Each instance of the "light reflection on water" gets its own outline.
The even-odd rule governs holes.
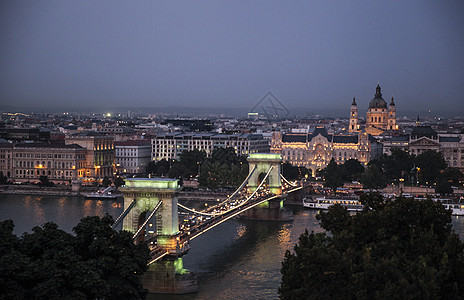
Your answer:
[[[20,235],[24,232],[30,232],[34,226],[40,226],[47,222],[54,222],[58,224],[59,228],[69,232],[76,226],[83,217],[95,215],[102,216],[108,213],[114,217],[119,215],[122,211],[122,200],[110,201],[97,201],[87,200],[81,197],[34,196],[32,195],[0,195],[0,221],[8,219],[13,219],[15,226],[14,233]]]
[[[212,229],[191,242],[191,251],[183,257],[184,267],[194,272],[198,276],[199,292],[187,295],[149,295],[149,299],[278,299],[277,290],[281,279],[280,269],[286,250],[292,250],[298,239],[307,227],[308,231],[322,232],[316,217],[317,211],[299,209],[295,209],[294,221],[288,223],[241,220],[235,219],[224,223]],[[15,233],[19,235],[26,231],[30,232],[33,226],[41,225],[45,222],[50,221],[57,223],[60,228],[69,232],[75,227],[82,217],[93,215],[102,216],[107,213],[115,217],[119,216],[123,209],[122,201],[101,201],[89,200],[79,197],[15,196],[2,196],[0,198],[0,221],[10,218],[15,221]],[[464,217],[453,216],[453,228],[462,238],[464,235]]]

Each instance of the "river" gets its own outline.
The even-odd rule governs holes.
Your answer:
[[[306,229],[318,232],[322,231],[315,217],[318,211],[304,210],[298,207],[291,207],[294,211],[294,221],[288,223],[241,220],[231,220],[214,228],[191,242],[191,249],[188,254],[183,257],[184,267],[198,275],[199,292],[194,294],[170,296],[164,295],[149,295],[147,299],[274,299],[278,299],[277,290],[280,283],[280,267],[286,250],[292,250],[294,245],[298,242],[298,237]],[[11,218],[15,224],[15,234],[20,235],[24,232],[30,232],[32,227],[41,225],[49,221],[57,223],[60,229],[70,232],[82,217],[94,215],[104,216],[107,212],[116,218],[123,210],[122,201],[109,201],[87,200],[81,197],[34,196],[21,195],[1,195],[0,200],[0,221]],[[464,217],[453,217],[453,227],[460,236],[464,237]]]

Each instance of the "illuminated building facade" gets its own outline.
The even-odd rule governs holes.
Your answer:
[[[86,157],[85,170],[83,176],[84,183],[89,183],[95,181],[99,181],[105,177],[105,176],[110,178],[114,176],[115,170],[115,157],[114,138],[98,132],[82,132],[84,133],[79,133],[68,136],[64,139],[66,144],[76,144],[86,149]]]
[[[6,176],[16,182],[38,182],[41,176],[47,176],[48,180],[58,183],[68,183],[72,180],[83,176],[85,163],[86,150],[80,146],[76,145],[66,145],[62,143],[21,143],[17,144],[5,143],[0,145],[0,153],[2,157],[0,160],[0,171]],[[10,159],[3,159],[4,154],[10,155]]]
[[[263,138],[263,134],[233,134],[195,133],[171,133],[167,134],[159,135],[152,140],[153,154],[153,160],[158,161],[164,159],[177,159],[182,151],[190,151],[196,149],[205,151],[209,157],[216,148],[225,148],[230,147],[234,148],[237,155],[247,155],[253,153],[269,153],[269,141]]]
[[[118,142],[114,142],[115,148],[115,155],[116,166],[117,170],[121,173],[128,173],[135,174],[145,172],[146,166],[151,160],[151,144],[149,140],[129,140],[131,141]]]
[[[328,164],[332,158],[339,164],[341,164],[350,159],[356,159],[365,166],[372,158],[376,157],[382,153],[380,144],[371,136],[365,132],[360,132],[356,135],[330,135],[324,127],[316,127],[312,133],[287,133],[275,132],[271,144],[271,152],[281,154],[284,162],[287,162],[295,166],[300,166],[305,167],[311,170],[314,177],[318,170],[324,169]]]
[[[410,135],[394,136],[382,142],[384,145],[383,150],[384,154],[391,155],[392,149],[399,149],[408,152],[413,155],[419,155],[426,151],[431,150],[441,152],[449,167],[459,168],[462,171],[464,171],[464,134],[439,134],[429,126],[417,126],[411,133]]]
[[[366,133],[376,136],[388,130],[397,130],[398,128],[396,120],[396,105],[392,96],[390,104],[388,107],[386,101],[382,98],[381,87],[377,85],[374,98],[369,102],[369,106],[366,115],[366,120],[365,129]],[[353,100],[350,111],[350,115],[349,132],[358,132],[360,128],[358,120],[358,109],[354,97]]]

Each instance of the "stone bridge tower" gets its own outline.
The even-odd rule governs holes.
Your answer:
[[[272,168],[266,181],[263,187],[270,190],[271,193],[282,196],[275,200],[267,201],[247,211],[240,215],[242,218],[260,220],[283,221],[288,221],[293,220],[293,213],[282,206],[286,195],[282,195],[281,172],[281,167],[282,159],[280,154],[264,153],[258,153],[254,154],[250,154],[248,158],[250,172],[256,167],[255,171],[249,179],[247,187],[247,190],[249,194],[253,193],[257,188],[272,165]]]
[[[280,176],[281,172],[281,168],[282,158],[280,154],[264,153],[256,153],[248,155],[249,169],[251,171],[256,167],[256,169],[253,174],[250,178],[248,182],[248,192],[250,193],[254,192],[259,185],[262,179],[268,171],[271,166],[273,167],[267,179],[267,186],[271,191],[273,193],[277,195],[282,195],[281,178]]]
[[[144,287],[151,292],[156,293],[171,293],[175,294],[182,293],[194,292],[198,289],[196,277],[187,270],[183,269],[183,264],[181,256],[188,251],[188,247],[180,245],[176,235],[179,233],[178,220],[178,215],[177,196],[180,189],[177,179],[157,178],[131,178],[125,180],[125,186],[120,189],[124,196],[124,209],[126,210],[135,198],[135,203],[132,208],[123,220],[123,229],[135,234],[141,226],[160,202],[162,201],[157,211],[151,219],[147,222],[146,229],[142,230],[139,236],[134,242],[143,242],[145,237],[154,237],[158,246],[170,253],[162,259],[150,265],[149,270],[145,272],[141,280]]]

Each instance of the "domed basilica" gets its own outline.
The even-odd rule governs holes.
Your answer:
[[[398,128],[396,121],[396,108],[393,97],[388,108],[386,101],[382,98],[381,87],[377,85],[374,98],[370,101],[367,113],[366,114],[366,122],[364,130],[368,133],[375,136],[380,134],[388,130],[397,130]],[[349,132],[357,132],[361,129],[358,118],[358,110],[355,98],[354,97],[351,107],[350,117]]]

